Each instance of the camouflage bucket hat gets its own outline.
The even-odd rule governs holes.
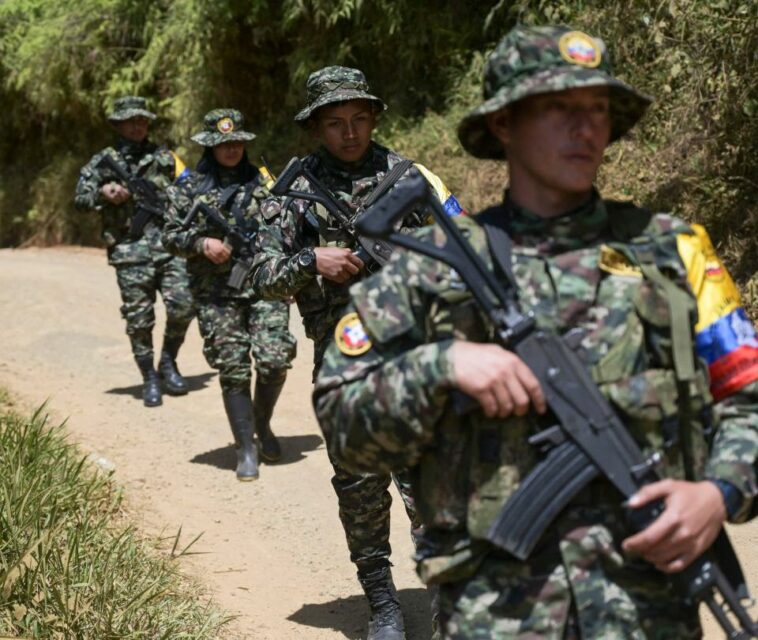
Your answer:
[[[370,89],[363,73],[357,69],[339,66],[329,66],[310,74],[307,83],[307,106],[295,116],[294,120],[304,126],[316,110],[326,105],[350,100],[363,99],[371,101],[382,111],[387,108],[386,104],[379,98],[369,93]]]
[[[458,137],[463,147],[475,157],[501,159],[506,156],[501,144],[490,132],[486,122],[486,116],[529,96],[581,87],[608,86],[610,94],[611,143],[627,133],[642,116],[652,99],[612,76],[611,61],[603,40],[563,26],[517,26],[503,38],[488,58],[484,73],[484,103],[465,117],[459,124]]]
[[[225,142],[240,141],[250,141],[256,138],[255,134],[243,130],[244,124],[244,117],[239,110],[224,108],[226,109],[215,109],[207,113],[204,117],[204,129],[190,138],[195,142],[206,147],[213,147]]]
[[[114,111],[108,116],[108,120],[114,122],[124,121],[134,117],[145,117],[151,120],[156,118],[155,114],[147,110],[145,98],[137,96],[125,96],[117,99],[114,104]]]

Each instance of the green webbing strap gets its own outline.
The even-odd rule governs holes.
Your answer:
[[[641,269],[644,276],[664,290],[668,303],[671,320],[671,330],[673,357],[677,379],[681,382],[689,382],[695,378],[695,372],[694,347],[692,337],[690,316],[693,306],[693,300],[689,294],[663,275],[654,260],[653,252],[647,248],[636,245],[632,245]]]

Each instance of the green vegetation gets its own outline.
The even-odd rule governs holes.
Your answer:
[[[198,588],[188,583],[178,572],[177,560],[191,545],[179,550],[178,537],[156,542],[142,539],[124,520],[120,496],[107,475],[94,469],[66,440],[61,428],[49,428],[42,408],[29,418],[14,411],[6,393],[0,390],[0,523],[0,636],[42,639],[166,638],[214,638],[226,619],[199,598]]]
[[[488,49],[517,20],[527,23],[563,22],[606,37],[622,77],[658,99],[642,125],[629,139],[610,148],[601,186],[615,196],[632,198],[707,224],[754,312],[758,310],[758,92],[758,4],[752,0],[633,0],[621,3],[604,0],[510,0],[434,3],[429,0],[171,0],[72,0],[64,4],[43,0],[7,0],[0,4],[0,94],[4,105],[5,129],[0,148],[0,246],[63,241],[97,243],[97,217],[73,212],[71,197],[79,166],[111,137],[104,114],[114,97],[130,91],[147,95],[163,117],[155,137],[171,141],[188,160],[195,161],[199,153],[187,140],[207,109],[224,104],[245,111],[259,137],[252,148],[254,157],[262,153],[275,170],[290,156],[309,149],[308,137],[292,125],[291,118],[303,101],[306,74],[324,64],[349,64],[364,69],[374,90],[392,106],[381,125],[379,138],[439,172],[472,211],[500,196],[504,180],[500,166],[467,159],[457,142],[454,129],[461,114],[478,102],[482,61]]]

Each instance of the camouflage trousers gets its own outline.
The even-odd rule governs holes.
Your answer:
[[[279,301],[221,299],[213,301],[207,300],[198,300],[198,320],[201,334],[204,340],[203,352],[209,365],[218,371],[222,390],[227,393],[249,392],[251,385],[251,351],[259,379],[264,380],[285,369],[291,368],[291,363],[296,354],[296,340],[289,330],[289,304]]]
[[[369,571],[390,564],[391,546],[389,541],[390,533],[390,510],[392,499],[388,489],[393,480],[399,492],[411,525],[411,536],[415,546],[422,529],[416,510],[409,477],[403,472],[391,475],[375,474],[355,474],[346,470],[329,456],[334,472],[332,484],[338,499],[339,517],[345,533],[351,561],[361,570]],[[314,381],[321,365],[326,348],[333,337],[333,331],[329,331],[322,340],[314,341]]]
[[[193,299],[190,292],[186,267],[186,262],[183,258],[173,257],[169,259],[145,263],[116,265],[116,275],[122,301],[121,314],[126,322],[126,332],[130,339],[133,355],[137,358],[153,355],[153,342],[152,333],[155,323],[155,311],[156,293],[160,291],[166,310],[167,320],[163,339],[173,340],[181,344],[191,321],[195,314]]]
[[[566,510],[561,518],[559,529],[547,533],[545,541],[525,563],[503,552],[493,550],[482,559],[472,576],[462,581],[440,584],[440,615],[444,638],[452,640],[494,639],[499,640],[532,640],[536,638],[548,640],[690,640],[702,637],[697,608],[678,597],[670,581],[650,565],[638,559],[624,558],[619,550],[620,541],[629,533],[617,518],[592,506]]]
[[[417,517],[410,482],[405,473],[389,475],[367,474],[354,474],[347,471],[330,458],[334,471],[332,483],[338,499],[339,517],[345,532],[350,558],[359,570],[370,571],[376,568],[389,565],[389,560],[391,553],[390,538],[390,510],[392,499],[388,489],[393,480],[402,499],[411,524],[411,534],[414,544],[420,532],[421,525]]]

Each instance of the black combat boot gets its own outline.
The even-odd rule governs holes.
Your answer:
[[[428,585],[427,589],[430,599],[431,627],[432,632],[430,640],[441,640],[442,636],[442,632],[440,626],[440,600],[439,585]]]
[[[259,477],[258,466],[258,452],[253,442],[253,410],[251,398],[248,393],[231,393],[223,392],[224,407],[234,436],[237,455],[237,461],[236,474],[239,481],[250,481],[255,480]]]
[[[169,395],[176,396],[184,395],[188,393],[188,385],[178,370],[176,363],[176,355],[184,339],[168,338],[164,338],[164,343],[159,362],[158,370],[166,391]]]
[[[274,371],[270,377],[264,379],[256,378],[253,407],[256,433],[258,437],[259,450],[262,459],[267,462],[278,462],[281,458],[281,447],[276,437],[271,430],[270,422],[275,405],[283,387],[287,374],[286,369]]]
[[[389,566],[385,566],[367,573],[359,568],[358,577],[368,600],[371,613],[369,621],[367,640],[405,640],[404,621],[397,594]]]
[[[162,403],[162,397],[158,375],[153,364],[153,355],[135,358],[143,377],[143,381],[142,396],[144,405],[148,407],[160,406]]]

